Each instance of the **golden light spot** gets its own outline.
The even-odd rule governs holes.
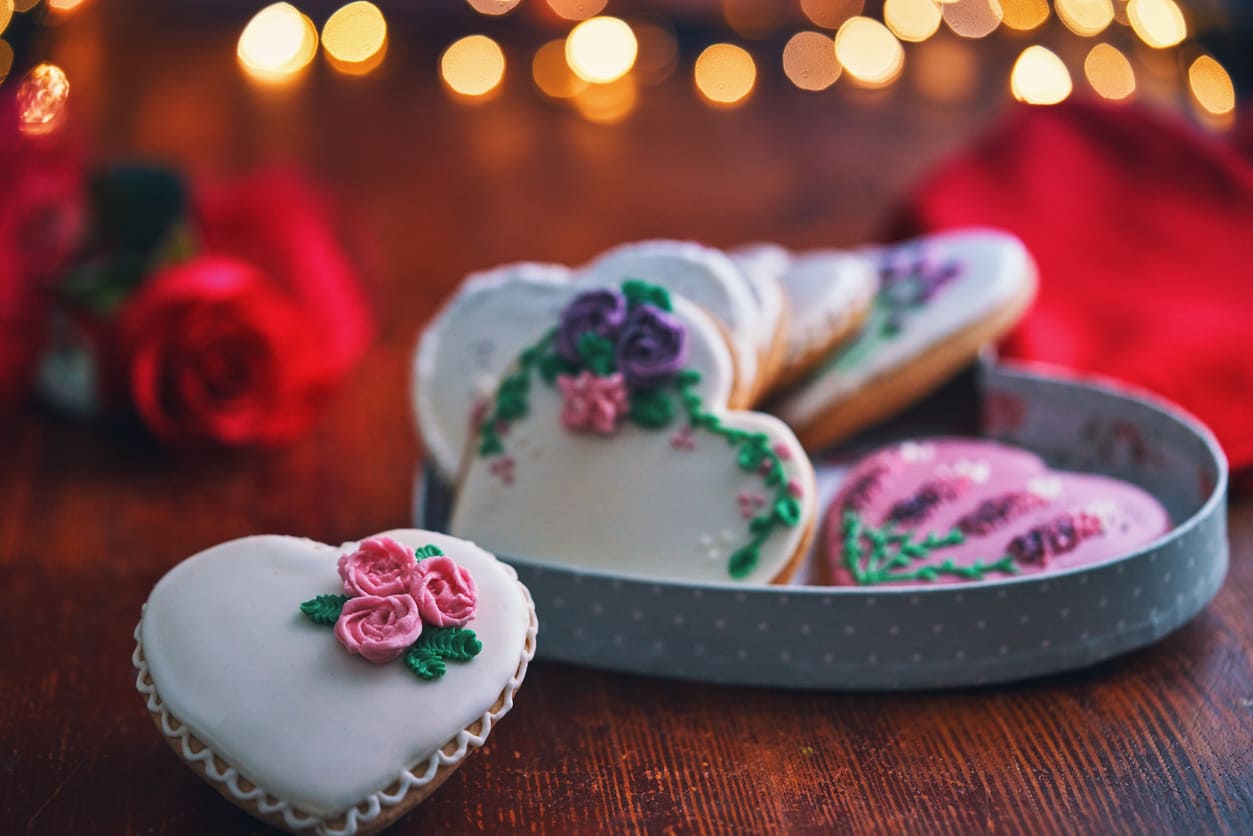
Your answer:
[[[756,67],[751,55],[740,47],[726,43],[718,43],[708,47],[698,56],[694,70],[695,83],[700,93],[712,104],[733,105],[740,103],[751,93],[756,81]]]
[[[803,31],[794,35],[787,43],[783,51],[782,61],[784,72],[792,83],[800,89],[814,91],[826,89],[836,82],[841,72],[841,65],[836,58],[833,38],[827,34],[811,31]]]
[[[505,57],[499,45],[489,37],[475,34],[464,37],[452,43],[443,53],[440,60],[440,71],[442,79],[453,92],[466,96],[473,97],[483,96],[493,91],[503,80],[505,69]]]
[[[973,91],[977,77],[976,48],[967,41],[949,36],[943,36],[930,39],[917,47],[911,56],[911,75],[914,85],[925,98],[941,104],[950,104],[966,100]]]
[[[497,16],[505,14],[514,9],[521,0],[467,0],[468,4],[476,11],[482,14],[493,16]]]
[[[76,10],[85,0],[48,0],[47,7],[54,12],[62,15],[66,15]]]
[[[548,0],[548,4],[558,16],[570,20],[584,20],[592,17],[604,10],[607,0]]]
[[[1070,95],[1073,85],[1065,65],[1057,55],[1043,46],[1033,45],[1024,50],[1017,59],[1011,72],[1011,92],[1017,100],[1030,104],[1046,105],[1059,103]]]
[[[959,36],[970,38],[982,38],[992,33],[1000,24],[1003,14],[999,0],[953,0],[942,5],[943,19],[952,31]]]
[[[1127,7],[1128,18],[1134,31],[1146,45],[1156,49],[1166,48],[1180,43],[1187,36],[1187,25],[1181,9],[1173,0],[1130,0]]]
[[[738,34],[744,37],[756,39],[766,37],[775,31],[782,19],[786,4],[773,0],[722,0],[723,13],[729,26]]]
[[[11,46],[4,40],[0,40],[0,82],[2,82],[8,75],[12,67],[14,56]]]
[[[847,20],[862,13],[864,6],[864,0],[801,0],[801,8],[806,17],[816,26],[834,30],[839,28]]]
[[[565,56],[565,39],[557,39],[548,42],[538,49],[532,61],[532,73],[534,81],[540,91],[551,98],[562,99],[571,98],[587,88],[588,83],[576,75],[570,68]]]
[[[634,79],[630,76],[625,76],[611,83],[586,85],[585,89],[576,95],[573,100],[575,106],[582,116],[590,121],[602,124],[614,124],[620,122],[628,116],[634,108],[637,100],[637,91]]]
[[[835,51],[838,59],[853,81],[863,87],[877,88],[889,85],[899,76],[904,64],[904,51],[899,41],[884,25],[871,18],[858,16],[849,19],[840,28],[835,38]]]
[[[23,79],[16,92],[18,112],[19,130],[26,135],[45,135],[55,130],[65,118],[70,88],[67,76],[61,68],[53,64],[43,63],[32,68]]]
[[[265,81],[280,81],[290,78],[308,66],[316,54],[318,38],[316,29],[310,20],[291,4],[280,2],[263,8],[248,22],[240,36],[237,47],[237,56],[244,70],[254,78]]]
[[[0,34],[3,34],[9,23],[14,12],[14,5],[13,0],[0,0]]]
[[[322,44],[331,65],[341,72],[354,75],[362,75],[372,70],[380,64],[387,47],[387,24],[381,11],[372,3],[365,0],[356,0],[338,9],[327,19],[322,32]]]
[[[883,11],[884,21],[891,31],[901,40],[915,42],[925,41],[937,31],[942,18],[939,6],[935,0],[886,0]]]
[[[603,84],[611,82],[626,75],[634,65],[638,52],[638,43],[629,25],[619,18],[605,16],[588,19],[575,26],[567,38],[565,49],[566,58],[572,70],[585,81]]]
[[[1030,31],[1042,25],[1049,17],[1049,6],[1047,0],[1001,0],[1004,26],[1019,31]]]
[[[1097,35],[1106,29],[1114,19],[1114,10],[1110,0],[1055,0],[1057,16],[1068,29],[1080,36],[1089,37]]]
[[[27,12],[34,8],[41,0],[14,0],[13,4],[15,12]]]
[[[1229,75],[1219,62],[1207,55],[1201,55],[1190,66],[1188,70],[1189,87],[1196,102],[1207,113],[1219,116],[1231,113],[1235,107],[1235,96],[1233,84]]]
[[[1084,63],[1084,71],[1090,85],[1102,97],[1114,100],[1122,100],[1135,93],[1136,85],[1133,68],[1127,58],[1117,48],[1105,43],[1097,43],[1089,52]]]
[[[658,84],[674,73],[678,63],[678,45],[673,31],[662,23],[633,21],[632,25],[638,44],[638,54],[633,73],[637,80],[645,84]]]

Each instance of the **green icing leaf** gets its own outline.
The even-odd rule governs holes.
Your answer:
[[[443,628],[426,625],[418,639],[405,653],[404,662],[415,674],[424,679],[436,679],[443,676],[446,670],[445,660],[464,662],[470,661],[481,651],[482,645],[472,630],[456,627]]]
[[[409,669],[421,679],[432,680],[441,678],[446,672],[445,662],[438,656],[415,646],[406,651],[404,658],[404,662]]]
[[[676,374],[676,383],[682,388],[693,386],[697,384],[701,381],[702,377],[699,371],[692,369],[683,369]],[[692,395],[695,397],[699,400],[698,396]]]
[[[748,575],[758,563],[760,556],[758,546],[751,543],[735,551],[729,559],[728,572],[734,578],[739,579]]]
[[[303,614],[316,624],[327,626],[335,623],[339,616],[344,605],[348,601],[348,596],[340,594],[323,594],[300,604],[300,609]]]
[[[801,514],[801,506],[796,497],[788,495],[777,500],[774,506],[774,516],[783,524],[790,527],[797,525],[799,523]]]
[[[597,376],[608,376],[616,370],[615,349],[614,343],[610,339],[590,331],[580,335],[577,344],[577,348],[584,367]]]
[[[622,291],[631,308],[644,304],[648,304],[668,312],[672,310],[672,304],[669,292],[665,288],[637,279],[631,279],[623,283]]]
[[[665,391],[660,389],[651,391],[637,391],[631,395],[628,415],[633,422],[646,429],[656,429],[668,425],[673,419],[676,409],[673,398]]]
[[[415,550],[415,557],[420,560],[425,558],[444,555],[443,551],[433,544],[429,544]]]
[[[554,352],[545,355],[539,359],[537,366],[541,377],[548,384],[553,384],[558,376],[563,374],[572,375],[578,372],[578,365],[567,360],[559,354]]]

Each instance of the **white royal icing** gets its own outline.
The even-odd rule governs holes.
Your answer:
[[[757,376],[761,325],[748,281],[732,260],[722,251],[691,242],[656,240],[621,245],[602,254],[582,270],[578,281],[616,287],[627,279],[638,279],[665,287],[695,303],[727,328],[740,384],[750,391]]]
[[[492,470],[501,457],[473,456],[465,473],[452,514],[450,531],[509,557],[635,575],[709,582],[731,582],[726,557],[751,538],[738,494],[763,488],[762,478],[738,468],[735,449],[722,438],[695,428],[681,444],[687,419],[680,412],[666,429],[642,429],[626,421],[609,437],[570,432],[560,422],[561,396],[557,388],[536,381],[531,388],[528,413],[501,434],[507,455],[513,459],[510,482]],[[797,550],[814,509],[814,472],[798,441],[787,426],[769,414],[726,411],[732,374],[729,354],[717,328],[701,310],[680,297],[673,297],[674,313],[687,327],[689,352],[686,367],[702,373],[698,390],[707,411],[722,415],[725,426],[765,433],[774,445],[782,445],[785,471],[801,488],[802,521],[797,526],[776,528],[762,547],[760,562],[742,581],[763,584],[779,575]],[[723,530],[738,534],[737,544],[718,542],[718,559],[711,559],[707,538],[717,538]]]
[[[937,260],[956,259],[962,270],[923,307],[906,315],[900,333],[876,346],[873,352],[852,368],[839,370],[832,365],[839,352],[817,369],[796,389],[777,404],[776,412],[792,426],[805,427],[836,405],[855,395],[868,381],[884,376],[916,359],[934,345],[989,316],[1021,296],[1034,281],[1034,264],[1020,240],[1009,234],[987,230],[940,234],[899,246],[914,247],[923,242]],[[879,257],[887,250],[868,250],[863,254],[871,258]],[[841,351],[856,347],[855,342]]]
[[[785,248],[774,244],[758,243],[738,248],[728,253],[746,279],[758,308],[759,323],[758,334],[758,348],[764,354],[771,349],[775,333],[780,324],[784,309],[784,296],[780,280],[790,261],[790,256]]]
[[[410,548],[433,543],[471,574],[479,591],[476,615],[467,625],[481,640],[483,650],[469,662],[452,664],[440,680],[421,681],[400,661],[375,665],[345,651],[329,627],[312,624],[299,610],[300,603],[317,595],[342,591],[335,561],[355,543],[339,548],[303,539],[272,535],[243,538],[215,546],[180,563],[155,585],[136,631],[137,684],[168,737],[179,739],[183,758],[204,764],[210,778],[236,799],[254,803],[265,814],[281,814],[287,827],[347,836],[405,797],[409,790],[429,784],[441,766],[459,763],[471,748],[482,747],[495,721],[508,712],[534,650],[535,624],[532,600],[512,569],[474,545],[443,534],[408,529],[385,532]],[[209,748],[192,752],[189,735]],[[466,730],[477,722],[483,724],[477,734]],[[502,707],[492,710],[504,692]]]
[[[791,313],[784,365],[798,362],[807,355],[827,345],[834,334],[846,330],[855,315],[869,306],[878,287],[877,272],[873,261],[858,254],[829,250],[796,253],[780,279]]]

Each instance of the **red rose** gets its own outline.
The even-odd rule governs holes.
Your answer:
[[[249,264],[232,258],[207,256],[166,269],[147,280],[121,311],[118,322],[121,346],[135,408],[154,434],[173,441],[209,440],[224,443],[274,442],[291,438],[308,427],[328,380],[321,363],[323,334],[291,299],[274,288],[267,275]]]

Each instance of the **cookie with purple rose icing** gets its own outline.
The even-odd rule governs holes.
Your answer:
[[[973,362],[981,348],[1003,336],[1027,310],[1036,290],[1036,275],[1033,261],[1020,241],[1007,233],[989,230],[972,230],[933,235],[902,244],[861,253],[879,264],[879,287],[871,310],[857,337],[823,358],[802,381],[772,404],[773,410],[793,427],[808,449],[822,449],[892,415],[936,389],[958,371]]]
[[[824,532],[825,569],[835,585],[900,585],[969,582],[1043,571],[1057,571],[1102,562],[1142,547],[1169,530],[1169,518],[1159,502],[1139,487],[1105,476],[1050,470],[1040,458],[1027,451],[1002,444],[971,439],[943,438],[900,443],[865,457],[854,466],[827,511]]]
[[[470,459],[456,493],[450,530],[508,557],[630,575],[708,582],[784,582],[795,571],[811,537],[816,513],[814,471],[792,431],[774,416],[730,409],[735,367],[718,325],[701,308],[657,285],[631,279],[615,287],[591,288],[574,297],[534,343],[521,351],[478,426]]]
[[[177,564],[153,588],[135,632],[137,685],[162,736],[185,763],[228,800],[267,823],[289,831],[348,836],[378,832],[430,795],[485,739],[512,706],[534,652],[537,627],[532,601],[512,569],[478,546],[443,534],[408,529],[392,531],[339,547],[287,536],[254,536],[219,544]]]

